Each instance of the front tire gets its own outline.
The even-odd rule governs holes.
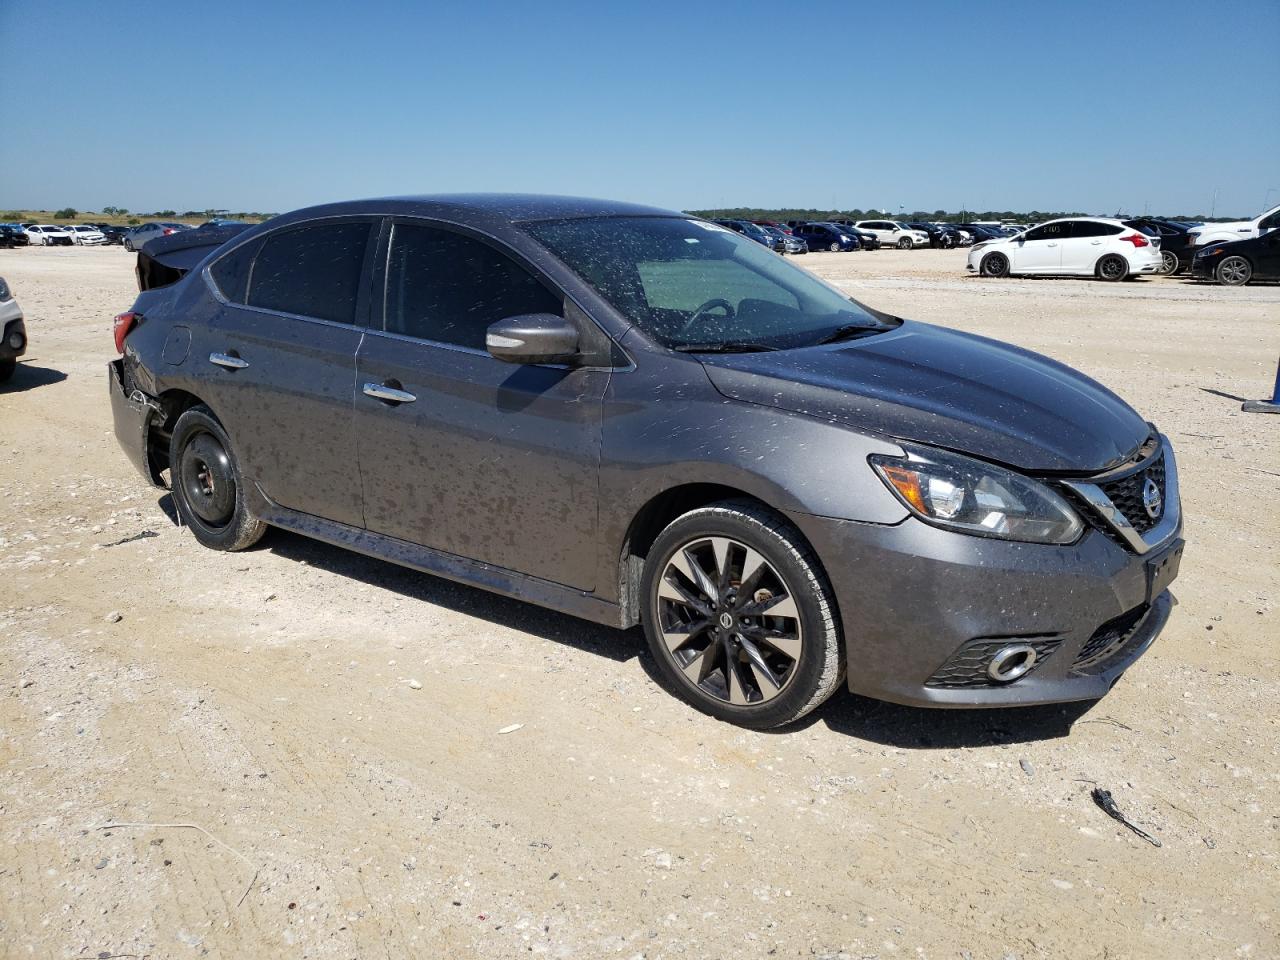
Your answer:
[[[1247,284],[1252,278],[1252,267],[1248,260],[1238,255],[1233,255],[1225,258],[1217,267],[1215,271],[1215,278],[1219,284],[1234,286]]]
[[[841,248],[839,242],[832,242],[828,247],[829,252],[839,252]]]
[[[899,249],[906,250],[912,249],[914,245],[912,238],[903,237],[898,241],[897,246]]]
[[[134,248],[130,240],[127,239],[121,242],[127,252],[134,252]]]
[[[1162,251],[1162,267],[1160,273],[1165,276],[1175,276],[1180,268],[1179,260],[1175,252],[1169,251]]]
[[[1095,269],[1096,276],[1100,279],[1111,282],[1122,281],[1129,273],[1128,262],[1122,257],[1115,254],[1109,254],[1102,257],[1098,262]]]
[[[199,405],[185,411],[174,426],[170,446],[171,483],[172,493],[180,518],[202,545],[219,551],[238,551],[246,549],[261,539],[268,526],[250,515],[245,504],[244,483],[227,434],[207,406]]]
[[[651,547],[643,572],[644,631],[664,682],[672,692],[707,715],[748,728],[771,729],[796,721],[824,702],[840,684],[844,655],[831,587],[816,556],[792,524],[753,501],[727,500],[686,513],[667,527]]]
[[[994,252],[985,256],[981,262],[980,271],[984,277],[998,278],[1008,277],[1010,270],[1010,261],[1004,253]]]

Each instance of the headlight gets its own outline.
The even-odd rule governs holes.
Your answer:
[[[1044,484],[993,465],[943,451],[911,451],[907,459],[877,455],[870,456],[870,463],[893,493],[919,518],[933,525],[976,535],[1036,543],[1069,544],[1077,540],[1083,531],[1083,521],[1063,498]]]

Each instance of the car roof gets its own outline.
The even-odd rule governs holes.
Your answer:
[[[569,196],[503,193],[455,194],[391,196],[339,202],[305,208],[287,213],[270,221],[273,225],[330,216],[369,214],[421,216],[450,221],[460,221],[482,225],[507,224],[530,221],[632,216],[691,218],[686,214],[666,209],[624,202]]]

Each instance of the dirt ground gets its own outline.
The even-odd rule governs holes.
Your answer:
[[[169,498],[135,475],[113,437],[103,366],[112,354],[110,318],[133,301],[132,258],[118,248],[0,251],[0,269],[25,309],[33,348],[0,398],[0,953],[5,957],[575,957],[1264,958],[1280,956],[1280,586],[1280,417],[1241,414],[1239,400],[1269,393],[1280,341],[1280,286],[1227,289],[1181,281],[983,280],[965,276],[963,250],[814,254],[799,261],[877,308],[1008,340],[1050,354],[1112,386],[1174,439],[1180,460],[1188,545],[1169,629],[1103,702],[1078,707],[953,713],[904,709],[840,694],[798,728],[774,735],[745,732],[694,713],[653,684],[640,633],[612,631],[277,532],[243,555],[209,553],[174,525]],[[1163,843],[1158,849],[1106,817],[1088,798],[1094,782],[1112,791],[1121,809]]]

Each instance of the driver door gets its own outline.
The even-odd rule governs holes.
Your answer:
[[[1013,272],[1036,274],[1053,274],[1061,271],[1063,244],[1069,233],[1067,222],[1045,224],[1027,232],[1022,239],[1011,245],[1011,257]]]

